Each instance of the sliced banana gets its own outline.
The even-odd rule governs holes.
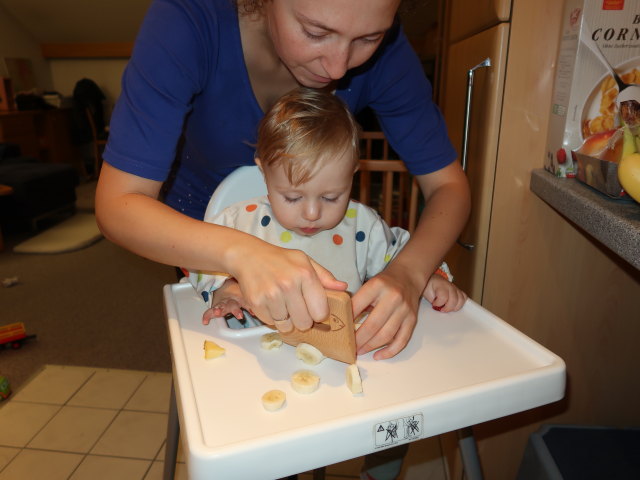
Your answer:
[[[308,370],[300,370],[293,373],[291,377],[291,384],[293,389],[297,392],[303,394],[309,394],[314,392],[318,389],[320,381],[320,377],[316,374]]]
[[[350,364],[346,370],[346,383],[348,387],[353,394],[358,394],[363,392],[362,380],[360,375],[359,370],[356,364]]]
[[[266,350],[278,349],[282,346],[283,342],[279,333],[277,332],[273,332],[262,335],[261,340],[261,347]]]
[[[212,359],[217,358],[225,354],[225,349],[214,342],[209,340],[205,340],[204,345],[205,359]]]
[[[268,411],[276,411],[280,409],[284,405],[286,398],[286,394],[282,391],[277,389],[268,391],[262,395],[261,399],[263,407]]]
[[[315,365],[320,363],[325,357],[320,350],[313,346],[309,344],[305,343],[299,343],[296,348],[296,357],[306,363],[310,365]]]

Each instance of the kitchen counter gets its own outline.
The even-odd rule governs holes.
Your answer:
[[[575,179],[558,178],[544,169],[537,169],[532,172],[530,184],[530,189],[553,208],[583,229],[637,269],[640,269],[640,205],[629,198],[621,199],[612,199]]]

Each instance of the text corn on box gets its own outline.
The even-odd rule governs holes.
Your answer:
[[[570,152],[578,148],[586,138],[607,132],[620,126],[620,119],[615,104],[618,88],[607,66],[611,66],[625,83],[640,83],[640,0],[565,0],[551,108],[544,167],[559,177],[576,177],[577,167]]]

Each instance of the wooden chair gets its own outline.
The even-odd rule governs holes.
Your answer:
[[[419,187],[415,179],[407,170],[402,160],[391,158],[393,153],[390,149],[387,140],[382,132],[373,132],[369,131],[361,133],[361,157],[359,169],[356,175],[352,197],[377,210],[385,221],[392,226],[400,226],[412,233],[417,223],[418,213]]]
[[[99,175],[102,164],[102,154],[107,142],[107,138],[98,134],[92,111],[88,106],[85,110],[86,116],[92,132],[92,145],[94,161],[94,168],[92,173],[92,177],[97,179]]]

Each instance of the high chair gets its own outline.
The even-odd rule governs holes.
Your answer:
[[[204,220],[208,220],[214,217],[226,207],[238,202],[262,195],[266,195],[267,189],[262,174],[256,165],[239,167],[226,177],[218,186],[211,197],[205,212]]]
[[[473,425],[557,401],[564,396],[565,364],[560,358],[469,299],[461,310],[447,314],[433,310],[427,301],[422,299],[415,328],[407,347],[389,361],[374,361],[372,352],[358,357],[357,364],[363,377],[364,393],[353,395],[345,385],[346,364],[328,358],[316,366],[305,365],[295,358],[295,348],[285,344],[277,351],[262,350],[259,337],[273,331],[264,325],[234,330],[220,317],[205,325],[200,321],[206,306],[189,283],[180,283],[164,286],[164,304],[168,326],[173,371],[164,466],[164,480],[173,479],[180,431],[190,480],[218,479],[233,480],[283,478],[293,474],[314,470],[314,478],[321,478],[323,467],[391,447],[456,430],[460,432]],[[258,167],[240,167],[223,181],[210,200],[205,216],[209,218],[231,203],[267,192]],[[301,368],[313,369],[321,378],[321,387],[313,394],[299,395],[290,388],[290,374]],[[468,479],[482,479],[475,444],[461,437],[460,450]],[[286,405],[276,413],[264,410],[260,401],[262,394],[271,389],[282,389],[287,395]],[[204,360],[203,341],[211,340],[226,349],[225,355],[213,360]],[[412,198],[411,190],[396,190],[396,202]],[[360,175],[379,171],[364,158]],[[366,179],[357,186],[374,192],[375,182]],[[412,217],[403,206],[396,218],[409,222]]]

